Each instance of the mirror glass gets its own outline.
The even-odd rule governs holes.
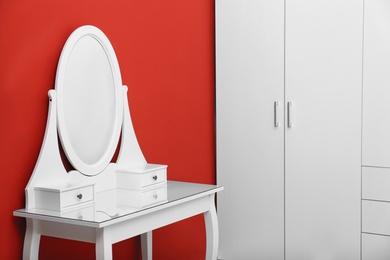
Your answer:
[[[115,114],[115,97],[113,77],[108,59],[101,45],[92,37],[87,36],[80,39],[74,48],[68,62],[68,65],[65,76],[65,87],[63,93],[64,118],[71,145],[76,151],[81,160],[88,164],[92,165],[98,162],[103,155],[109,143],[114,124]]]
[[[75,169],[86,175],[95,175],[102,171],[109,163],[113,155],[119,138],[122,116],[122,99],[119,67],[111,45],[100,30],[92,33],[88,29],[88,33],[71,35],[66,44],[62,53],[57,74],[56,86],[58,103],[58,124],[60,137],[65,153]]]

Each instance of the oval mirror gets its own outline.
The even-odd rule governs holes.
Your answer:
[[[117,147],[121,129],[123,112],[122,87],[121,77],[118,62],[114,50],[107,37],[98,28],[91,26],[83,26],[74,31],[68,39],[63,48],[57,69],[55,88],[57,92],[57,108],[59,136],[66,155],[73,167],[84,175],[93,176],[103,171],[110,162]]]

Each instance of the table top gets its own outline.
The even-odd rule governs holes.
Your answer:
[[[184,182],[167,181],[167,200],[160,203],[141,208],[141,207],[136,208],[127,206],[119,205],[117,199],[117,189],[107,191],[96,194],[95,203],[91,204],[87,206],[69,211],[52,211],[40,209],[22,209],[14,211],[14,216],[51,221],[62,223],[66,223],[83,226],[97,227],[98,228],[106,226],[129,219],[141,216],[153,212],[169,207],[209,195],[223,190],[222,186]]]

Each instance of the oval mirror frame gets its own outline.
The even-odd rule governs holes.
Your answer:
[[[104,33],[99,29],[93,26],[87,25],[78,28],[70,35],[63,48],[58,64],[55,83],[55,89],[57,93],[57,121],[58,131],[62,146],[65,153],[72,166],[81,173],[87,176],[93,176],[102,172],[110,163],[117,147],[121,131],[123,116],[123,89],[119,65],[113,48],[110,42]],[[79,60],[76,54],[91,53],[87,47],[92,47],[97,48],[100,56],[105,58],[99,60],[107,60],[109,64],[102,64],[103,66],[86,66],[82,67],[88,72],[109,72],[103,77],[114,84],[106,88],[104,83],[94,80],[89,81],[88,77],[81,74],[79,69],[69,69],[70,65],[81,63],[88,65],[88,57],[83,57]],[[89,99],[94,98],[98,95],[98,100],[93,103],[91,107],[83,107],[88,105],[83,103],[83,99]],[[68,87],[68,92],[75,92],[70,94],[65,92],[67,87],[66,82],[73,82],[80,83],[75,86]],[[94,87],[91,83],[98,83],[100,92],[94,93]],[[90,83],[87,90],[78,87],[86,82]],[[75,108],[73,108],[72,101],[69,100],[69,96],[76,97]],[[93,140],[86,142],[82,140],[89,139],[94,137],[96,142],[102,142],[95,146]],[[96,129],[100,130],[101,126],[105,127],[100,134],[90,130]],[[80,136],[77,132],[82,130],[87,127],[88,131]],[[90,126],[86,124],[95,119],[100,120],[97,122],[92,122]],[[69,73],[77,74],[70,80]],[[93,114],[94,110],[101,114]],[[107,122],[101,125],[105,118]],[[99,50],[100,46],[105,55]],[[88,153],[93,154],[90,159]],[[86,116],[89,112],[92,116]],[[93,46],[88,46],[91,42]],[[81,109],[83,113],[78,113]],[[77,129],[80,123],[80,129]],[[102,107],[99,103],[103,103]]]

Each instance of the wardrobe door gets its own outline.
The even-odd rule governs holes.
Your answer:
[[[390,119],[389,119],[390,107],[390,1],[386,0],[365,0],[364,22],[363,93],[363,129],[362,164],[369,167],[363,167],[362,171],[363,175],[362,212],[362,233],[363,231],[362,250],[363,260],[373,260],[390,259],[389,206],[390,197],[386,194],[390,189],[390,181],[387,181],[390,175]]]
[[[284,95],[284,0],[217,0],[216,5],[216,101],[217,135],[217,183],[225,186],[225,190],[218,195],[217,204],[220,232],[219,259],[251,259],[264,260],[283,259],[284,255],[284,129],[283,125]]]
[[[286,260],[296,260],[330,259],[335,260],[360,259],[360,217],[361,175],[360,171],[361,145],[361,109],[363,0],[288,0],[286,6],[286,102],[292,102],[288,112],[288,118],[291,124],[286,130],[285,178],[286,206]]]
[[[362,164],[368,166],[390,167],[390,120],[389,116],[390,112],[390,19],[390,1],[386,0],[365,0],[365,18],[364,22],[365,26],[364,35],[364,61],[363,94],[363,153]]]

